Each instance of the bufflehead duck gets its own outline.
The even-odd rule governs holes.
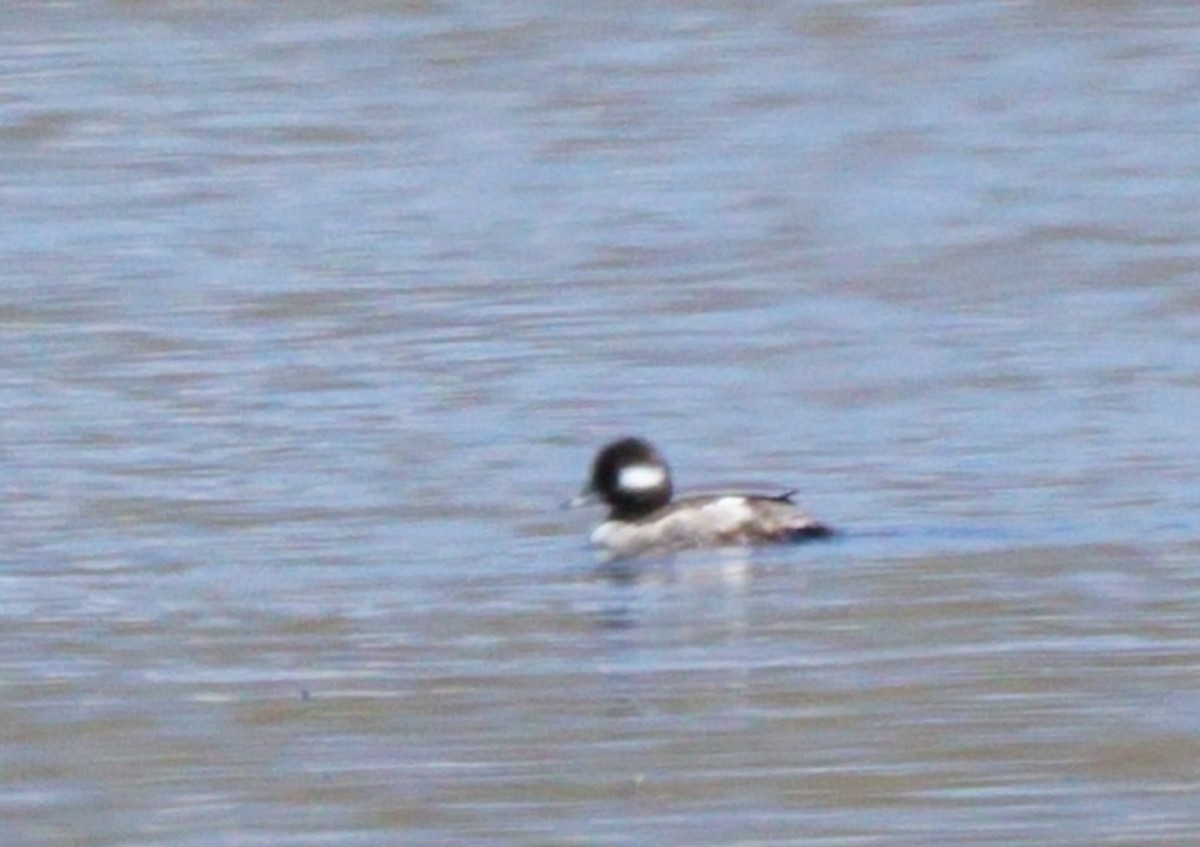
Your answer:
[[[592,532],[591,544],[604,549],[610,558],[623,558],[649,552],[664,552],[692,547],[714,547],[782,543],[829,537],[833,531],[791,503],[792,490],[776,494],[721,494],[693,496],[672,501],[673,488],[669,468],[661,454],[647,440],[628,436],[604,446],[594,458],[589,481],[572,506],[601,500],[611,508],[607,519]]]

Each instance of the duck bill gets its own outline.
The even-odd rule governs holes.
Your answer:
[[[585,487],[579,494],[563,502],[562,509],[575,509],[594,504],[600,501],[597,493],[589,487]]]

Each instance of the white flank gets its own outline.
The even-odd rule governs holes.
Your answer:
[[[710,503],[704,505],[702,509],[711,528],[717,532],[725,532],[736,531],[753,518],[753,512],[744,496],[724,496]]]
[[[659,488],[665,484],[667,477],[665,469],[657,465],[639,464],[622,468],[618,476],[617,484],[620,489],[630,491],[638,491]]]

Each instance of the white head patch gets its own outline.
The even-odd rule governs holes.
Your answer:
[[[665,469],[661,466],[649,464],[637,464],[622,468],[618,474],[617,485],[621,490],[632,491],[643,491],[662,487],[667,482],[667,474]]]

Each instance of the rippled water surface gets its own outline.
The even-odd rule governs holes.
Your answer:
[[[1194,845],[1200,826],[1200,275],[1199,8],[1187,3],[809,2],[691,4],[99,2],[9,2],[0,13],[0,835],[3,845],[838,845]],[[799,502],[844,532],[831,543],[741,554],[705,551],[620,571],[601,570],[583,542],[598,514],[560,512],[602,441],[629,431],[653,437],[673,461],[680,486],[752,479],[800,488]]]

